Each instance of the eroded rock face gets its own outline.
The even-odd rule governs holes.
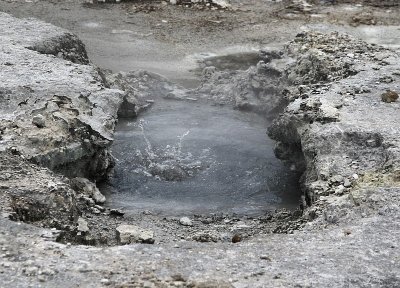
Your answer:
[[[63,231],[60,237],[80,243],[89,244],[95,243],[87,228],[79,217],[86,208],[98,213],[105,210],[97,204],[105,203],[105,198],[91,181],[83,178],[78,178],[71,181],[59,175],[71,177],[86,177],[94,180],[104,178],[113,166],[114,161],[108,149],[111,144],[118,111],[123,95],[122,91],[106,88],[103,81],[96,68],[90,65],[82,42],[75,36],[64,30],[34,19],[21,20],[0,12],[0,80],[0,164],[2,173],[1,184],[0,208],[9,218]],[[62,173],[57,175],[49,170]]]
[[[385,49],[356,40],[348,36],[334,33],[326,35],[311,32],[299,34],[294,41],[288,44],[287,49],[291,56],[298,59],[286,72],[289,84],[288,97],[291,101],[283,114],[277,118],[269,130],[269,136],[279,141],[277,155],[284,155],[285,160],[292,156],[295,162],[299,150],[305,157],[306,169],[303,179],[308,203],[315,202],[321,195],[340,194],[349,189],[349,182],[354,181],[360,175],[368,172],[379,173],[391,173],[399,169],[400,145],[397,126],[400,121],[399,106],[397,102],[387,103],[381,101],[381,94],[387,90],[400,91],[399,77],[396,72],[399,68],[399,58],[397,54]],[[305,65],[304,60],[309,58],[305,55],[317,55],[318,61],[312,61]],[[389,77],[394,81],[381,81]]]
[[[60,28],[35,20],[20,20],[2,13],[0,19],[2,44],[0,48],[0,82],[0,127],[2,140],[0,150],[5,151],[12,149],[14,154],[18,154],[36,163],[69,176],[83,176],[91,178],[102,178],[114,163],[108,152],[119,106],[122,100],[122,92],[105,88],[101,78],[93,66],[83,65],[88,63],[86,52],[83,43],[75,36]]]
[[[39,225],[55,227],[61,230],[66,225],[74,223],[79,214],[79,210],[77,206],[76,195],[75,191],[70,188],[67,179],[54,174],[46,168],[41,168],[24,160],[18,155],[11,155],[10,153],[0,152],[0,169],[2,172],[0,177],[1,183],[0,192],[0,210],[14,220],[22,221]]]

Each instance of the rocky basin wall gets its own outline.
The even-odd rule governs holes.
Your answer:
[[[89,63],[84,44],[74,35],[62,29],[34,19],[17,19],[4,13],[0,13],[0,168],[0,195],[1,211],[12,219],[24,221],[65,230],[73,230],[82,209],[78,207],[78,203],[104,203],[98,190],[89,182],[83,182],[85,187],[81,189],[59,174],[72,178],[77,176],[89,178],[93,181],[103,179],[113,166],[113,159],[109,152],[118,111],[123,98],[123,92],[116,89],[107,89],[96,68]]]
[[[323,34],[310,32],[300,34],[285,47],[286,56],[297,60],[286,68],[285,76],[287,84],[286,95],[290,102],[284,112],[277,118],[269,129],[269,136],[278,141],[276,152],[278,157],[298,163],[305,169],[302,181],[305,197],[308,205],[331,195],[339,196],[352,192],[360,182],[374,182],[384,186],[398,187],[400,147],[398,126],[400,122],[398,95],[396,91],[400,90],[400,74],[399,55],[395,52],[357,40],[349,36],[335,33]],[[299,162],[299,155],[304,157],[305,162]]]
[[[107,150],[111,143],[113,131],[117,119],[116,113],[122,100],[122,91],[106,89],[95,67],[90,65],[84,45],[77,37],[64,30],[34,19],[24,20],[17,19],[2,13],[0,19],[0,36],[2,40],[0,54],[1,72],[0,96],[1,106],[0,127],[1,135],[0,150],[4,152],[9,151],[33,162],[70,176],[84,176],[93,179],[101,179],[112,166],[112,158]]]
[[[283,104],[288,104],[269,129],[269,136],[278,141],[275,154],[304,173],[302,180],[304,198],[301,204],[305,208],[304,219],[335,219],[341,217],[332,203],[344,198],[356,205],[364,197],[377,196],[378,187],[393,194],[398,190],[400,177],[399,106],[398,97],[400,72],[399,55],[395,52],[339,34],[301,33],[281,51],[261,51],[261,62],[245,71],[231,73],[217,71],[211,67],[205,69],[203,83],[199,88],[190,90],[181,88],[156,74],[139,71],[106,76],[108,81],[88,60],[82,42],[67,31],[33,19],[23,20],[0,13],[0,35],[2,40],[0,48],[0,169],[0,208],[12,219],[32,222],[85,236],[84,243],[95,244],[79,217],[83,210],[98,215],[105,209],[101,205],[105,200],[94,185],[84,179],[75,177],[84,177],[94,180],[105,177],[114,164],[109,149],[118,115],[132,116],[152,103],[148,97],[156,92],[160,97],[185,101],[210,101],[260,113],[276,113]],[[336,212],[328,212],[327,203],[332,206]],[[346,206],[346,214],[354,210]]]

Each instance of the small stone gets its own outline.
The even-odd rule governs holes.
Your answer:
[[[326,179],[327,181],[329,177],[329,173],[326,171],[321,171],[320,174],[319,178],[322,180],[326,181]]]
[[[180,274],[175,274],[171,276],[172,280],[178,282],[184,282],[186,281],[184,277]]]
[[[339,195],[343,195],[343,194],[345,187],[343,185],[339,185],[335,190],[335,194]]]
[[[219,234],[218,236],[215,232],[209,231],[205,231],[203,232],[199,232],[195,234],[192,238],[194,241],[201,242],[218,242],[219,238]]]
[[[118,209],[111,209],[110,211],[110,215],[119,216],[121,217],[126,213]]]
[[[346,236],[351,234],[351,230],[349,229],[344,229],[343,232],[345,236],[346,234]]]
[[[100,283],[104,285],[106,285],[106,286],[111,284],[111,281],[108,279],[104,278],[100,280]]]
[[[37,275],[38,269],[39,271],[38,267],[34,266],[29,266],[31,267],[26,267],[23,271],[23,273],[27,276],[33,276]]]
[[[366,141],[366,145],[369,147],[378,147],[379,145],[377,139],[370,139]]]
[[[357,180],[359,178],[358,174],[354,174],[352,175],[353,179]]]
[[[351,187],[351,185],[352,185],[350,180],[349,179],[345,179],[344,182],[343,186],[347,188]]]
[[[180,217],[179,223],[184,226],[192,226],[193,224],[191,220],[187,217],[182,217],[181,219]]]
[[[213,222],[212,218],[209,217],[200,221],[204,224],[211,224]]]
[[[143,243],[152,244],[155,242],[154,237],[154,232],[150,230],[146,230],[134,225],[128,225],[125,224],[121,225],[116,228],[117,236],[118,239],[121,244],[139,243]]]
[[[94,208],[98,209],[100,212],[104,212],[105,210],[105,208],[104,207],[99,205],[95,205]]]
[[[100,210],[94,207],[90,207],[92,208],[90,209],[93,214],[99,214],[102,212]]]
[[[390,76],[384,76],[379,79],[381,81],[379,82],[386,83],[390,83],[394,81],[394,79]]]
[[[260,258],[262,260],[272,261],[271,260],[271,258],[269,256],[265,255],[261,255]]]
[[[106,197],[101,193],[94,183],[85,178],[82,178],[78,177],[73,179],[72,178],[71,185],[75,191],[79,191],[88,196],[92,198],[96,204],[102,204],[106,201]]]
[[[142,283],[142,287],[145,288],[154,288],[155,286],[155,284],[149,281],[146,281]]]
[[[341,175],[335,175],[330,179],[332,183],[342,183],[344,179],[345,178]]]
[[[386,103],[396,102],[399,97],[398,93],[394,91],[388,90],[386,91],[388,92],[383,93],[381,96],[382,101]]]
[[[257,81],[253,79],[251,82],[253,88],[256,89],[260,88],[260,83]]]
[[[80,233],[81,232],[85,233],[89,231],[89,229],[87,221],[81,217],[79,217],[77,221],[77,229]]]
[[[35,116],[34,116],[32,120],[32,124],[36,125],[38,128],[42,128],[45,127],[45,117],[43,115],[39,114]]]
[[[242,241],[242,238],[240,234],[235,234],[232,238],[232,243],[237,243]]]

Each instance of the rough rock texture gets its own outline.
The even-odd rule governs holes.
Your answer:
[[[123,224],[125,225],[121,225],[116,228],[117,236],[118,239],[121,244],[140,243],[154,244],[154,232],[150,230],[146,230],[134,225],[129,225]]]
[[[213,102],[219,105],[229,105],[236,109],[265,114],[272,117],[287,104],[287,98],[280,97],[280,93],[283,88],[282,83],[284,68],[289,63],[294,60],[290,58],[281,59],[279,52],[273,51],[261,51],[261,57],[262,61],[246,70],[227,71],[223,70],[219,70],[213,66],[205,67],[202,73],[202,79],[201,84],[198,88],[188,89],[180,86],[157,74],[142,70],[116,73],[117,74],[105,73],[106,82],[109,87],[125,91],[124,100],[118,113],[120,117],[134,117],[141,111],[151,106],[152,103],[160,99],[190,101],[202,101]]]
[[[355,40],[348,36],[335,34],[324,35],[316,33],[299,34],[294,41],[288,44],[287,51],[299,60],[289,68],[287,73],[289,82],[299,84],[288,91],[291,102],[283,113],[269,129],[270,136],[278,141],[278,156],[284,150],[288,151],[284,158],[289,159],[300,151],[305,156],[306,170],[303,181],[307,199],[309,204],[323,196],[343,193],[344,182],[355,182],[359,176],[367,174],[380,174],[397,175],[399,170],[400,144],[397,126],[400,121],[399,102],[386,103],[381,101],[381,94],[387,90],[400,91],[399,74],[399,56],[393,52]],[[303,63],[311,54],[316,56],[315,61]],[[398,187],[396,183],[389,181],[386,185]],[[336,82],[328,82],[333,78]],[[312,84],[307,86],[301,84]]]
[[[93,178],[102,178],[112,165],[112,159],[107,149],[112,141],[112,133],[116,120],[116,112],[122,99],[120,91],[105,88],[95,68],[91,66],[72,63],[88,63],[83,43],[75,36],[63,30],[36,20],[20,20],[2,13],[0,19],[0,36],[2,40],[0,51],[1,78],[0,91],[0,126],[1,136],[0,151],[12,150],[14,154],[18,154],[37,163],[70,176],[78,175]]]
[[[280,79],[282,75],[281,67],[285,65],[284,61],[290,61],[290,59],[286,59],[281,62],[278,58],[273,64],[263,61],[256,66],[251,67],[246,71],[218,71],[213,67],[208,67],[203,70],[203,81],[201,86],[190,93],[200,98],[210,100],[220,104],[233,104],[234,107],[241,110],[250,111],[271,115],[285,104],[285,99],[276,96],[280,91]]]
[[[74,35],[63,29],[54,27],[53,25],[43,22],[33,18],[21,20],[2,14],[0,25],[3,28],[1,34],[3,40],[43,54],[53,55],[76,63],[84,64],[88,64],[89,62],[84,44]]]
[[[142,111],[150,107],[155,100],[155,99],[166,98],[172,98],[177,99],[179,96],[184,94],[181,88],[167,80],[165,77],[157,74],[142,70],[136,70],[138,71],[122,72],[113,74],[108,71],[105,71],[105,75],[107,86],[114,89],[120,89],[124,91],[123,102],[118,111],[118,116],[124,118],[135,117]]]
[[[117,112],[122,101],[122,91],[106,89],[95,67],[89,65],[83,43],[75,36],[64,30],[36,20],[20,20],[0,12],[0,80],[0,159],[2,183],[1,188],[1,210],[12,219],[62,230],[67,233],[75,230],[76,221],[82,212],[80,205],[88,199],[97,203],[105,203],[105,198],[92,183],[85,179],[79,178],[82,185],[75,185],[80,181],[74,181],[72,187],[69,180],[51,172],[47,168],[70,177],[78,176],[90,178],[94,180],[103,178],[113,166],[113,159],[108,150],[112,140],[112,135],[117,118]]]
[[[1,180],[0,195],[1,211],[3,215],[17,221],[22,221],[39,225],[61,228],[61,223],[72,223],[79,215],[76,202],[75,191],[70,188],[65,178],[55,175],[46,168],[41,168],[26,161],[22,160],[20,156],[14,156],[4,152],[0,152],[0,160]]]
[[[83,178],[78,177],[71,180],[71,187],[76,191],[80,192],[85,195],[93,199],[93,201],[97,204],[103,204],[106,200],[105,196],[101,194],[101,193],[95,184],[84,178]]]

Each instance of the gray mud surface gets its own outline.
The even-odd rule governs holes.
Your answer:
[[[399,4],[394,1],[336,1],[337,5],[323,4],[305,5],[303,1],[232,1],[229,9],[210,9],[200,5],[172,5],[163,2],[131,1],[121,3],[90,4],[79,1],[37,1],[7,0],[0,3],[0,286],[11,287],[400,287],[400,281],[400,132],[399,128],[400,56]],[[119,161],[132,160],[123,155],[124,150],[149,148],[139,127],[129,130],[143,119],[147,138],[163,147],[178,135],[183,136],[192,117],[179,121],[170,112],[175,110],[184,112],[194,110],[208,121],[214,116],[218,125],[238,123],[239,145],[246,153],[235,153],[234,161],[243,160],[252,174],[259,160],[265,159],[272,167],[291,167],[300,174],[300,192],[298,209],[261,212],[260,198],[248,206],[238,193],[228,208],[250,209],[253,204],[259,209],[256,215],[221,209],[217,199],[212,200],[218,211],[159,214],[153,206],[141,205],[132,212],[120,208],[124,198],[114,207],[95,185],[118,176],[119,166],[111,152],[121,155]],[[161,195],[161,182],[155,177],[192,179],[214,168],[195,164],[190,157],[170,171],[158,165],[146,166],[148,158],[132,158],[140,179],[146,171],[157,195]],[[209,122],[198,126],[199,140],[192,132],[183,137],[180,155],[191,145],[201,158],[199,139],[218,143]],[[120,137],[130,136],[134,145],[117,149]],[[204,154],[207,163],[217,160],[230,150],[222,149],[222,155]],[[162,209],[177,206],[160,197],[157,204]],[[245,176],[219,187],[242,186]],[[251,133],[243,127],[252,117],[254,126]],[[225,135],[220,144],[236,143]],[[160,124],[178,122],[159,131]],[[272,157],[271,143],[276,143],[274,151],[279,160]]]
[[[276,158],[273,152],[275,143],[264,133],[268,123],[263,117],[226,108],[194,103],[169,100],[165,103],[158,102],[146,113],[133,120],[120,120],[116,130],[112,153],[116,160],[113,176],[106,187],[99,189],[106,195],[109,207],[121,207],[128,213],[147,210],[164,215],[175,215],[216,213],[235,213],[239,215],[259,215],[281,208],[294,209],[298,206],[300,196],[297,173],[292,171]]]

